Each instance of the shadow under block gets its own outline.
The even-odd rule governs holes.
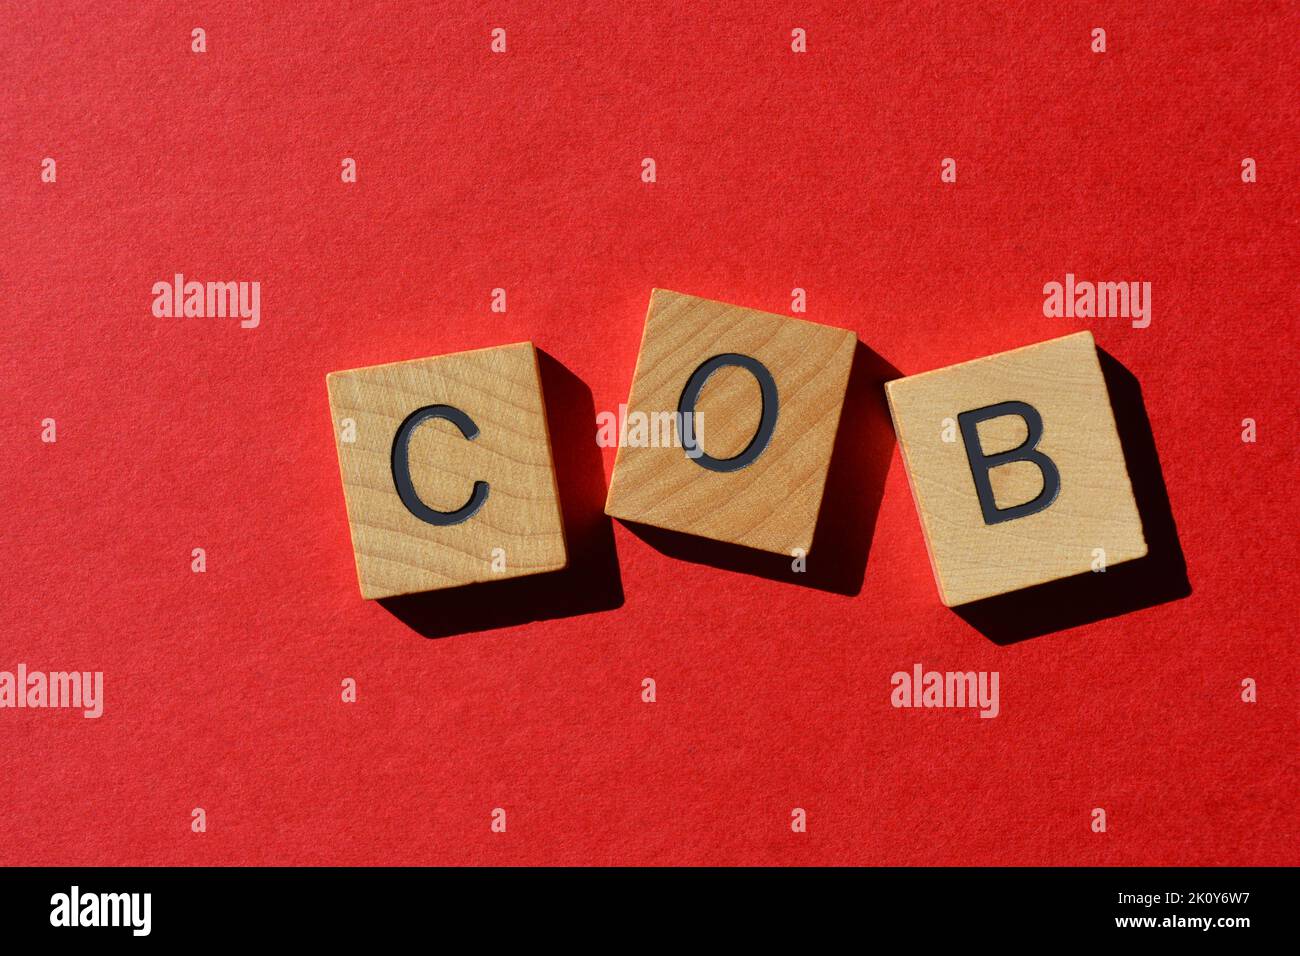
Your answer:
[[[327,385],[360,590],[364,598],[374,599],[557,570],[566,566],[566,554],[548,431],[534,347],[524,343],[331,373]],[[408,506],[398,486],[401,470],[409,471]],[[473,511],[461,521],[448,524],[446,515]],[[397,449],[404,446],[407,468],[401,469]],[[349,442],[348,419],[354,423],[355,439]],[[479,508],[472,508],[481,491],[487,492]]]
[[[653,290],[626,411],[627,437],[620,441],[605,510],[612,517],[789,556],[794,549],[810,550],[856,343],[854,332],[662,290]],[[639,415],[657,422],[693,406],[698,455],[692,458],[681,444],[663,448],[662,428],[649,428],[650,446],[638,440]],[[691,381],[698,387],[695,405],[682,405]],[[764,418],[775,417],[764,446]],[[723,356],[711,372],[700,366]],[[734,467],[757,450],[757,457],[740,467]],[[715,470],[700,463],[709,462],[728,470]]]
[[[1145,556],[1147,547],[1092,334],[1083,332],[887,383],[885,390],[943,604],[955,606],[1081,573]],[[976,475],[987,476],[982,502]],[[1031,435],[1035,415],[1041,420],[1041,435]]]

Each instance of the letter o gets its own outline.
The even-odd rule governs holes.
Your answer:
[[[683,424],[683,446],[688,456],[705,469],[723,473],[736,471],[750,465],[765,451],[775,430],[779,407],[777,386],[769,370],[760,362],[752,357],[735,353],[724,353],[706,360],[690,376],[680,397],[678,409],[679,419]],[[694,428],[687,429],[684,423],[694,419],[696,405],[703,387],[713,373],[724,367],[738,367],[750,372],[759,384],[762,401],[760,422],[757,431],[747,446],[738,454],[730,458],[720,459],[710,456],[699,447]]]

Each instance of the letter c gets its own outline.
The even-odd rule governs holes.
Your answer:
[[[489,491],[488,483],[480,480],[475,482],[469,500],[460,508],[450,512],[438,511],[427,506],[416,493],[411,477],[409,463],[409,442],[414,430],[426,420],[439,419],[449,421],[457,427],[466,440],[474,440],[479,433],[478,427],[465,412],[452,406],[438,404],[425,406],[411,413],[400,425],[393,439],[391,455],[393,480],[402,503],[414,516],[427,523],[437,526],[451,526],[465,522],[481,508],[487,499]]]

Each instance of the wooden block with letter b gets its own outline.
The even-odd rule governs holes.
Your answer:
[[[605,510],[612,517],[781,554],[810,550],[856,343],[854,332],[662,290],[653,291],[618,444],[618,450]]]
[[[525,343],[331,373],[327,385],[361,595],[373,599],[562,569],[567,561],[543,398],[534,347]]]
[[[1084,332],[890,382],[885,390],[943,604],[959,605],[1143,557],[1148,551],[1092,333]]]

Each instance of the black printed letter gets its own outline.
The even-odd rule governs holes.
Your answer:
[[[696,436],[697,430],[689,425],[682,427],[682,443],[688,456],[702,467],[715,472],[730,472],[738,470],[754,462],[765,450],[774,432],[778,413],[778,396],[776,384],[770,372],[762,363],[751,357],[734,353],[725,353],[710,358],[700,365],[690,377],[679,400],[678,421],[682,423],[694,423],[695,408],[701,391],[710,375],[722,367],[738,367],[749,371],[759,383],[761,394],[761,413],[760,422],[756,433],[744,450],[732,458],[718,459],[704,453]]]
[[[393,479],[401,501],[410,512],[424,522],[437,526],[452,526],[468,520],[482,507],[488,497],[489,485],[483,481],[476,481],[469,499],[461,508],[450,512],[439,511],[428,507],[417,495],[411,478],[409,464],[409,444],[411,436],[417,426],[429,419],[441,419],[454,423],[466,440],[473,440],[479,433],[478,427],[466,413],[456,407],[445,405],[429,405],[416,410],[403,421],[393,440],[391,456]]]
[[[1044,510],[1053,503],[1060,491],[1060,475],[1055,463],[1036,448],[1043,434],[1042,418],[1036,410],[1025,402],[1007,401],[958,414],[958,420],[985,525],[990,525],[1028,516]],[[989,470],[1014,461],[1028,461],[1036,465],[1042,474],[1043,486],[1037,497],[1028,502],[1003,509],[997,507],[989,479]],[[1008,415],[1017,415],[1025,421],[1028,433],[1024,442],[1015,449],[985,456],[980,445],[977,426],[980,422]]]

